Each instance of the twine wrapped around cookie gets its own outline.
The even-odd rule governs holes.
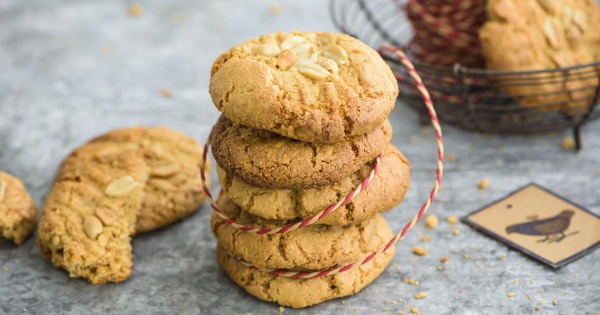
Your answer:
[[[430,95],[417,72],[412,64],[403,52],[398,48],[388,45],[383,45],[379,51],[383,54],[390,53],[397,56],[412,78],[417,89],[423,98],[425,106],[426,106],[435,132],[437,148],[437,163],[436,178],[432,189],[427,199],[421,207],[417,214],[403,227],[403,229],[392,238],[380,249],[365,256],[358,261],[335,268],[318,271],[310,271],[302,272],[279,269],[261,268],[254,265],[230,253],[228,253],[243,265],[254,270],[259,270],[277,276],[306,279],[319,277],[341,273],[345,272],[353,268],[366,264],[376,256],[386,251],[405,236],[408,231],[418,222],[419,222],[434,200],[440,186],[443,174],[443,163],[444,149],[442,131]],[[348,202],[362,191],[378,171],[381,155],[377,157],[374,169],[371,173],[356,190],[350,193],[341,201],[318,214],[293,225],[297,229],[316,222],[327,214],[342,206],[343,202]],[[204,172],[201,173],[203,188],[210,202],[213,209],[226,223],[234,226],[241,230],[245,230],[243,226],[231,219],[221,213],[204,182],[205,181]],[[282,231],[282,228],[277,229],[247,227],[247,231],[258,234],[263,234],[284,233],[292,228]],[[206,161],[209,145],[207,140],[203,154],[203,158],[202,165]],[[305,225],[301,224],[308,219],[310,219]],[[334,206],[340,204],[337,208]]]
[[[322,220],[333,211],[348,204],[368,187],[369,183],[373,181],[376,175],[379,173],[381,160],[385,152],[381,152],[376,158],[373,168],[367,177],[353,190],[337,202],[330,204],[327,208],[316,214],[306,218],[296,223],[278,227],[254,227],[241,224],[234,219],[229,217],[222,212],[217,205],[208,187],[205,182],[205,174],[201,171],[202,186],[204,192],[212,208],[225,223],[235,228],[244,232],[258,234],[270,234],[287,233],[301,228],[307,226],[315,224]],[[204,147],[201,165],[201,169],[205,169],[205,164],[207,160],[207,156],[210,146],[210,140],[211,136],[210,134]]]

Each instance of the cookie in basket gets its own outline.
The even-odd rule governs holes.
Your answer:
[[[398,94],[398,85],[389,67],[375,50],[364,43],[348,35],[323,32],[295,32],[290,33],[278,33],[266,35],[253,39],[232,48],[218,57],[212,68],[210,84],[210,94],[215,105],[222,113],[234,122],[254,128],[267,130],[291,138],[307,142],[326,143],[340,142],[346,138],[371,132],[383,123],[393,108]]]
[[[0,171],[0,237],[10,240],[19,245],[23,243],[26,238],[30,235],[34,228],[36,220],[37,209],[31,197],[27,191],[21,180],[7,173]]]
[[[236,256],[262,268],[288,269],[298,271],[316,270],[341,266],[345,264],[354,262],[384,246],[393,236],[391,228],[382,216],[378,215],[367,221],[352,225],[337,225],[329,226],[316,224],[304,227],[294,231],[269,235],[251,233],[239,230],[228,224],[214,212],[211,219],[211,226],[220,246]],[[282,226],[287,222],[264,220],[253,216],[243,211],[228,198],[224,193],[217,202],[220,209],[229,217],[246,226],[277,227]]]
[[[315,215],[353,190],[370,174],[374,166],[374,162],[369,162],[361,167],[358,171],[329,186],[302,190],[278,189],[267,189],[253,186],[217,167],[217,172],[222,186],[228,197],[245,211],[251,214],[262,218],[274,220],[298,220]],[[401,202],[408,189],[410,178],[410,165],[408,161],[400,151],[392,145],[388,144],[380,164],[379,172],[364,190],[349,203],[333,211],[319,223],[329,225],[339,225],[354,224],[369,219],[378,213],[392,209]]]
[[[254,186],[272,189],[304,189],[330,185],[355,172],[382,152],[391,139],[392,133],[390,122],[386,121],[374,130],[366,134],[355,136],[333,144],[317,144],[293,140],[268,131],[250,128],[236,123],[222,116],[215,126],[210,140],[214,157],[218,165],[227,172]]]
[[[596,31],[600,22],[600,4],[592,0],[490,0],[487,7],[489,19],[480,31],[481,44],[488,68],[495,70],[511,70],[516,71],[554,69],[586,64],[598,60],[600,48],[600,32]],[[597,72],[589,69],[558,70],[540,73],[498,76],[500,83],[504,90],[513,97],[523,106],[542,111],[553,111],[560,110],[570,114],[578,114],[586,111],[591,103],[598,83]]]

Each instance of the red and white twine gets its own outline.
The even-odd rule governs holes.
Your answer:
[[[383,45],[380,51],[383,54],[390,53],[396,55],[414,81],[414,85],[423,98],[435,132],[437,148],[437,167],[434,185],[428,197],[416,215],[404,226],[402,230],[387,242],[382,248],[363,257],[358,261],[335,268],[318,271],[308,271],[302,272],[279,269],[261,268],[232,255],[239,263],[254,270],[259,270],[273,275],[294,278],[307,279],[342,273],[356,267],[366,264],[380,254],[386,251],[405,236],[408,231],[422,218],[432,203],[439,189],[443,173],[443,162],[444,150],[442,132],[431,98],[426,88],[411,62],[401,50],[389,45]],[[214,211],[227,223],[241,230],[257,234],[264,234],[283,233],[315,223],[334,210],[347,203],[359,194],[374,177],[378,171],[381,155],[377,159],[375,166],[369,177],[365,179],[360,186],[337,203],[330,206],[319,214],[292,225],[279,228],[266,228],[246,227],[221,213],[205,183],[205,174],[201,171],[202,185]],[[201,170],[204,168],[209,147],[208,141],[204,148]]]

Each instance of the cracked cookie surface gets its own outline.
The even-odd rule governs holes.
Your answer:
[[[199,173],[202,156],[202,148],[195,140],[184,134],[165,127],[144,127],[140,126],[113,130],[92,140],[74,151],[63,164],[67,164],[74,160],[98,157],[128,151],[135,151],[143,158],[143,162],[148,166],[149,178],[144,187],[144,199],[136,223],[136,232],[147,232],[165,226],[190,215],[196,211],[205,198],[202,188]],[[210,168],[207,163],[205,171],[207,175]]]
[[[253,264],[263,268],[274,268],[289,269],[301,271],[335,267],[355,261],[368,254],[377,250],[387,242],[393,235],[390,227],[382,216],[378,215],[367,221],[354,225],[338,226],[329,226],[316,224],[283,234],[259,235],[241,231],[227,224],[219,217],[213,213],[211,220],[211,227],[220,245],[231,253]],[[217,202],[223,213],[244,225],[273,227],[282,225],[281,221],[272,221],[264,220],[254,217],[243,211],[227,198],[226,194],[222,194]]]
[[[265,219],[278,220],[297,220],[314,215],[341,199],[358,186],[369,175],[373,168],[373,162],[368,162],[356,172],[332,185],[323,187],[303,190],[275,189],[266,189],[253,186],[230,174],[217,167],[217,171],[221,185],[229,198],[246,212]],[[369,219],[378,213],[392,209],[401,202],[408,189],[410,178],[410,165],[408,161],[400,151],[392,145],[388,143],[380,165],[380,171],[366,189],[364,190],[348,204],[335,210],[320,222],[329,225],[343,225],[357,223]]]
[[[532,70],[553,69],[581,65],[600,60],[600,34],[597,30],[600,20],[600,5],[594,0],[529,0],[525,1],[507,0],[492,0],[487,3],[488,20],[481,29],[479,35],[487,67],[496,70]],[[535,80],[537,84],[518,84],[512,76],[499,76],[501,87],[515,98],[521,105],[543,111],[552,110],[562,110],[572,114],[584,112],[592,102],[598,82],[597,76],[586,75],[580,68],[572,70],[527,74],[527,80]]]
[[[228,254],[222,247],[218,246],[217,251],[217,257],[219,264],[232,280],[250,294],[262,300],[276,303],[280,305],[296,308],[302,308],[317,304],[327,300],[355,294],[371,283],[382,273],[393,258],[395,248],[393,246],[383,253],[378,255],[372,260],[364,265],[353,268],[343,273],[309,279],[296,279],[279,276],[275,276],[259,270],[255,270],[245,267]]]
[[[251,128],[241,125],[221,116],[216,125],[210,140],[214,157],[220,167],[227,172],[256,187],[275,189],[305,189],[326,186],[337,182],[355,172],[378,155],[390,141],[392,134],[391,126],[388,120],[382,125],[367,134],[356,136],[334,144],[315,144],[286,138],[271,132]]]
[[[148,171],[142,157],[134,150],[120,153],[71,161],[63,166],[44,205],[38,228],[38,246],[43,255],[55,266],[66,269],[71,277],[82,277],[93,284],[103,284],[107,282],[120,282],[126,280],[131,273],[132,257],[131,236],[135,230],[135,223],[143,198],[143,188],[147,178]]]
[[[223,114],[237,123],[254,128],[267,130],[291,138],[308,142],[331,143],[342,141],[349,136],[355,136],[370,132],[383,123],[393,108],[398,94],[398,84],[390,68],[377,52],[364,43],[348,35],[322,32],[293,32],[269,34],[248,41],[232,48],[217,58],[212,67],[209,91],[214,103]]]
[[[0,171],[0,237],[10,240],[19,245],[23,243],[26,238],[30,235],[34,228],[36,220],[37,209],[32,199],[21,180],[7,173]]]

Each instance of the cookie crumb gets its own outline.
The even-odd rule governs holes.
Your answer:
[[[419,292],[415,294],[415,299],[422,299],[428,296],[429,295],[425,292]]]
[[[444,256],[443,255],[440,259],[440,262],[445,264],[446,263],[449,261],[448,257]]]
[[[458,296],[454,296],[454,299],[457,300],[460,298]]]
[[[558,305],[558,301],[557,300],[553,300],[552,303],[554,305]]]
[[[412,285],[417,286],[419,285],[419,281],[415,280],[416,279],[404,278],[402,281],[405,283]]]
[[[573,276],[574,278],[578,278],[580,276],[578,274],[574,274]]]
[[[464,254],[463,257],[465,259],[469,259],[470,257],[470,255],[468,254]]]
[[[160,95],[165,98],[170,98],[172,95],[171,91],[169,89],[165,88],[164,88],[160,90]]]
[[[481,190],[485,190],[489,185],[489,180],[485,178],[484,178],[480,180],[478,184],[478,188]]]
[[[545,292],[544,289],[539,289],[538,288],[537,293],[544,293]]]
[[[449,215],[451,216],[447,217],[446,221],[450,224],[456,224],[458,221],[458,216],[456,215]]]
[[[428,235],[423,236],[420,240],[420,241],[426,243],[424,242],[429,242],[431,241],[431,237]]]
[[[385,307],[381,309],[383,310],[381,311],[389,311],[389,308]]]
[[[534,299],[533,298],[533,296],[529,295],[527,295],[527,298],[530,300]]]
[[[9,271],[8,267],[4,266],[3,269],[4,272],[8,272]]]
[[[410,313],[415,314],[419,314],[419,312],[416,308],[412,307],[410,309]]]
[[[460,230],[458,229],[454,229],[453,231],[453,235],[456,236],[460,235]]]
[[[512,291],[508,291],[510,292],[507,292],[507,296],[511,298],[515,296],[516,294],[516,293]]]
[[[570,150],[574,148],[575,144],[575,142],[573,138],[571,137],[565,137],[562,142],[562,148],[565,150]]]
[[[285,312],[285,308],[281,306],[279,308],[279,312],[281,313]]]
[[[537,311],[541,310],[540,309],[540,307],[539,306],[535,306],[534,310]]]
[[[435,268],[439,271],[443,270],[443,267],[442,266],[438,266]]]
[[[143,12],[143,7],[139,4],[133,4],[128,7],[128,14],[133,17],[137,17],[141,15]]]
[[[502,261],[506,260],[506,255],[501,255],[497,258]]]
[[[268,6],[268,13],[274,16],[280,15],[282,10],[281,6],[276,4],[273,4]]]
[[[491,263],[488,263],[488,268],[493,268],[494,267],[494,263],[493,262],[489,262]]]
[[[415,255],[422,256],[426,255],[428,253],[426,249],[418,246],[416,246],[413,248],[413,252]]]
[[[110,46],[106,45],[102,45],[101,47],[100,45],[100,52],[102,55],[106,55],[110,53],[111,51],[111,50]]]
[[[446,154],[446,158],[448,161],[452,161],[452,162],[456,161],[457,158],[455,154],[453,153],[448,153]]]
[[[434,214],[429,214],[425,219],[425,224],[428,229],[433,229],[437,227],[439,223],[439,221],[436,215]]]

